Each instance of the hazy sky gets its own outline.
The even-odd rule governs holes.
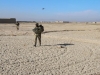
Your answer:
[[[36,21],[54,21],[58,20],[65,21],[100,21],[100,0],[0,0],[0,18],[16,18],[18,20]],[[42,8],[45,8],[43,11]]]

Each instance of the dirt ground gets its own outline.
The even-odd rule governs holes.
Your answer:
[[[44,29],[45,30],[42,34],[42,46],[39,46],[39,43],[37,43],[37,47],[34,47],[34,41],[35,37],[33,31],[31,30],[35,27],[35,23],[21,23],[20,26],[19,30],[16,29],[16,25],[14,24],[0,24],[0,75],[100,75],[100,24],[94,24],[76,23],[43,23]]]

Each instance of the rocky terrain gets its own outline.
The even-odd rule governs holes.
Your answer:
[[[81,23],[77,24],[73,23],[64,23],[60,24],[56,23],[53,24],[49,23],[44,23],[43,25],[45,30],[43,34],[42,32],[42,46],[38,46],[40,45],[37,43],[37,47],[34,47],[34,41],[35,37],[33,31],[32,33],[32,29],[35,27],[35,23],[21,23],[20,26],[19,30],[17,32],[16,25],[14,24],[0,24],[0,75],[100,75],[100,24],[89,24]]]

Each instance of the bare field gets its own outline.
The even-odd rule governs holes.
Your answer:
[[[35,23],[21,23],[20,26],[19,31],[16,30],[16,25],[12,24],[0,24],[0,75],[100,75],[100,24],[92,24],[78,23],[80,24],[70,23],[55,24],[45,23],[43,25],[45,30],[43,34],[42,35],[42,46],[39,46],[37,43],[37,47],[34,47],[34,34],[31,30],[35,27]]]

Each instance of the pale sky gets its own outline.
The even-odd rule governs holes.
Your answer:
[[[19,22],[19,20],[24,21],[58,21],[56,20],[61,21],[75,21],[82,22],[87,21],[85,22],[92,21],[100,21],[100,0],[0,0],[0,18],[16,18]],[[42,8],[45,8],[43,11]]]

